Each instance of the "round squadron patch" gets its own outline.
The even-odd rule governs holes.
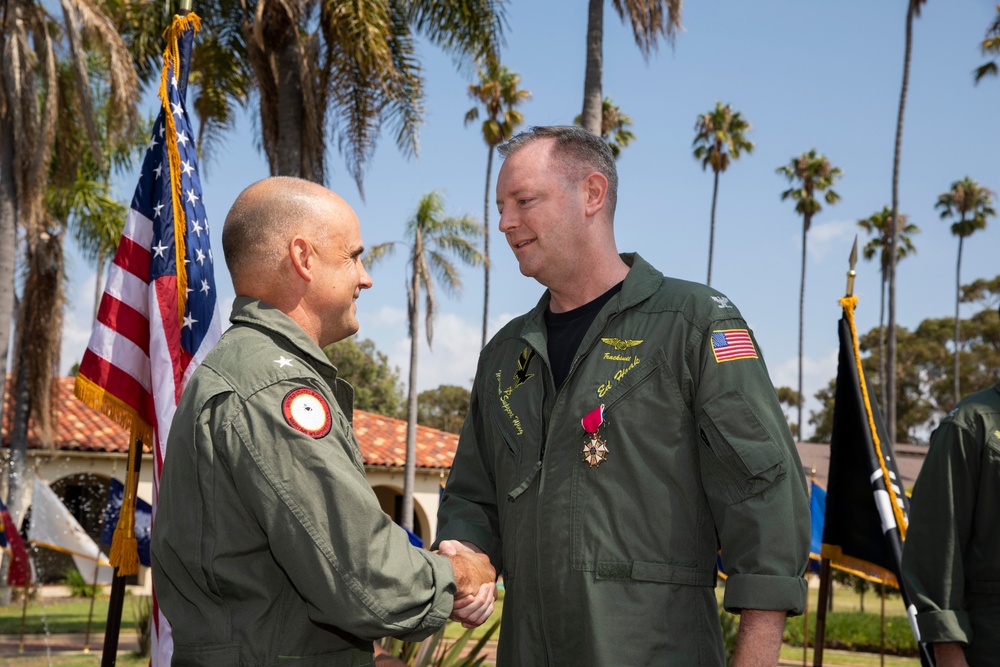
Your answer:
[[[332,425],[332,419],[329,406],[322,396],[316,391],[309,388],[302,387],[291,391],[283,398],[282,407],[283,416],[289,425],[299,431],[313,438],[322,438],[330,432]]]

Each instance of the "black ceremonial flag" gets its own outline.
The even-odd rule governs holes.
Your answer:
[[[840,346],[836,387],[822,550],[822,557],[830,559],[831,565],[874,581],[881,581],[900,589],[915,637],[920,640],[915,621],[915,611],[904,588],[900,585],[903,542],[907,525],[908,501],[901,487],[901,479],[892,447],[876,402],[869,393],[859,354],[854,317],[857,296],[842,298],[843,315],[839,323]]]

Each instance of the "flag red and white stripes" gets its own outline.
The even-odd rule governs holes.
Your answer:
[[[170,424],[182,391],[190,375],[221,335],[221,319],[217,302],[207,218],[204,207],[191,126],[186,109],[187,76],[194,35],[201,23],[195,14],[175,18],[168,32],[160,91],[161,109],[154,126],[123,234],[106,283],[95,325],[76,380],[75,393],[82,401],[117,420],[137,438],[151,446],[154,456],[153,531],[155,527],[156,499]],[[172,651],[168,625],[157,607],[154,589],[153,667],[169,665]],[[131,530],[135,517],[127,517],[125,500],[117,533]],[[134,492],[134,483],[126,482],[126,495]]]

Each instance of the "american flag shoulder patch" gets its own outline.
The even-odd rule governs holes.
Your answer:
[[[717,363],[734,360],[758,358],[757,352],[747,329],[730,329],[728,330],[716,330],[712,332],[712,349]]]

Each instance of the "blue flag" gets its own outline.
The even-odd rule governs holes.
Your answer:
[[[107,503],[102,518],[101,544],[112,544],[114,533],[118,523],[124,494],[124,484],[113,477],[110,481]],[[140,563],[145,566],[150,567],[150,535],[152,506],[136,496],[135,503],[135,532]]]
[[[811,528],[810,555],[809,570],[819,573],[821,558],[827,491],[814,481],[811,483],[810,498]]]

